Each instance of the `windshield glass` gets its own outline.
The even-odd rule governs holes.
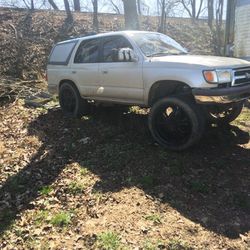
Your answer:
[[[140,48],[145,56],[149,57],[156,56],[179,55],[182,54],[187,54],[187,51],[179,44],[176,41],[169,37],[163,34],[159,33],[133,33],[135,34],[131,34],[131,36]]]

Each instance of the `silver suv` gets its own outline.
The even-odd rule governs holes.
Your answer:
[[[80,117],[88,112],[90,103],[110,103],[128,105],[135,105],[151,108],[148,118],[149,128],[155,140],[166,148],[174,150],[182,150],[188,148],[200,139],[202,135],[205,121],[221,123],[228,123],[234,120],[241,112],[244,100],[250,97],[250,62],[234,58],[207,56],[189,55],[185,48],[169,37],[160,33],[137,31],[123,31],[87,36],[61,42],[55,45],[50,55],[47,68],[48,86],[50,92],[59,95],[59,101],[64,114],[69,116]]]

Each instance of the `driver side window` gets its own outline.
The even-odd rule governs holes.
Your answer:
[[[105,38],[103,42],[103,50],[102,60],[100,61],[108,63],[109,62],[118,62],[117,53],[118,50],[122,48],[129,48],[133,49],[131,44],[130,43],[125,37],[121,36],[110,36],[112,37]]]

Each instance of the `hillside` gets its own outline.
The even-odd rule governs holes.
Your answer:
[[[22,9],[14,9],[0,8],[0,54],[1,58],[0,71],[0,75],[9,75],[26,79],[35,78],[40,78],[44,73],[47,58],[54,43],[74,36],[78,36],[87,32],[93,31],[92,22],[92,13],[74,13],[74,21],[73,25],[68,25],[65,21],[66,16],[64,11],[36,11],[32,13]],[[188,19],[174,18],[169,18],[167,21],[167,34],[178,41],[185,47],[189,49],[191,53],[198,54],[213,54],[211,34],[208,27],[204,21],[193,23]],[[99,14],[100,32],[114,31],[124,29],[124,23],[123,16],[110,14]],[[158,17],[142,17],[140,21],[142,30],[157,31]]]

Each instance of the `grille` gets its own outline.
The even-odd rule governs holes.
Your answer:
[[[247,68],[235,69],[234,73],[234,77],[232,85],[235,86],[241,85],[250,84],[250,67]]]

